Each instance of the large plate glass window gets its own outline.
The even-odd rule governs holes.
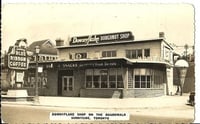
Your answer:
[[[162,85],[164,82],[164,71],[151,69],[139,68],[138,69],[134,69],[133,73],[134,81],[133,80],[135,88],[161,88],[164,86]]]
[[[86,69],[86,88],[122,88],[124,87],[123,82],[122,74],[122,69],[111,68],[109,69]]]

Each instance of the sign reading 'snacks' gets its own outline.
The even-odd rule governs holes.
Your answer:
[[[70,45],[80,45],[95,44],[103,43],[112,42],[119,41],[134,40],[134,37],[131,32],[127,31],[128,32],[120,32],[116,33],[102,34],[92,35],[84,36],[72,37],[70,43]]]
[[[28,69],[28,63],[27,54],[25,48],[17,47],[13,47],[11,52],[9,53],[8,54],[8,67],[11,69],[24,70]]]

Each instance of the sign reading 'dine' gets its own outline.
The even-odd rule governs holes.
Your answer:
[[[28,65],[27,56],[25,48],[14,47],[10,53],[8,53],[8,66],[10,69],[14,69],[23,70],[28,69]]]
[[[130,40],[134,40],[134,37],[131,32],[127,31],[128,32],[120,32],[116,33],[102,34],[94,35],[84,36],[72,37],[70,43],[70,45],[82,45],[93,44],[104,43],[116,41]]]

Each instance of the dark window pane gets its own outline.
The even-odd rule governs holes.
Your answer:
[[[147,81],[150,81],[150,76],[147,76]]]
[[[102,57],[106,57],[107,55],[106,56],[106,51],[103,51],[102,53]]]
[[[140,49],[136,51],[138,52],[137,58],[138,57],[140,57],[141,59],[142,55],[142,49]]]
[[[69,85],[72,85],[73,81],[72,82],[72,78],[69,78]]]
[[[70,92],[72,90],[74,89],[71,87],[69,87]]]
[[[140,88],[140,76],[135,75],[135,88]]]
[[[136,50],[132,50],[132,57],[130,58],[136,59],[137,57],[137,55]]]
[[[108,88],[107,81],[107,75],[102,75],[101,78],[101,88]]]
[[[110,86],[108,87],[112,88],[116,88],[116,81],[110,81],[109,84]]]
[[[111,57],[111,55],[112,51],[107,51],[107,57]]]
[[[131,51],[130,50],[126,50],[126,56],[127,58],[131,58]]]
[[[100,76],[94,76],[94,80],[93,78],[94,82],[94,88],[99,88],[100,78]]]
[[[110,75],[109,77],[109,81],[116,81],[116,76],[114,75]]]
[[[146,88],[146,82],[142,81],[141,84],[141,88]]]
[[[117,88],[123,88],[124,87],[123,84],[123,80],[122,75],[117,75]]]
[[[135,81],[135,88],[140,88],[140,82],[139,81]]]
[[[92,81],[92,76],[86,76],[86,81]]]
[[[66,89],[67,91],[67,82],[65,82],[66,77],[65,79],[64,77],[64,86],[63,86],[65,91]]]
[[[141,76],[141,81],[146,81],[146,76]]]
[[[150,55],[150,49],[144,49],[144,55],[145,57],[149,57]]]
[[[112,88],[116,88],[116,76],[115,75],[111,75],[110,77],[109,75],[109,87]]]
[[[135,76],[135,81],[140,81],[140,76]]]
[[[147,81],[147,88],[150,88],[150,81]]]
[[[72,54],[69,54],[69,58],[72,59]]]
[[[86,76],[86,88],[92,88],[92,76]]]
[[[116,51],[112,51],[112,57],[116,57]]]

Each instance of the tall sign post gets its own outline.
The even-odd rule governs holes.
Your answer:
[[[180,82],[179,86],[180,84],[180,95],[182,96],[183,91],[183,87],[186,75],[187,71],[187,69],[189,66],[188,62],[185,60],[181,59],[179,60],[175,63],[175,67],[178,68],[179,74]]]
[[[39,46],[36,46],[35,49],[36,59],[35,57],[36,63],[36,68],[35,77],[36,81],[35,79],[36,82],[34,83],[36,83],[35,88],[35,102],[36,104],[39,103],[39,97],[38,93],[39,95],[38,88],[38,55],[40,50]]]
[[[10,96],[10,98],[18,100],[17,99],[25,100],[23,99],[28,96],[27,90],[26,89],[22,89],[24,84],[24,74],[25,72],[28,68],[28,58],[27,49],[26,51],[27,44],[26,39],[21,39],[17,40],[14,46],[10,46],[8,51],[8,55],[7,59],[8,59],[7,63],[9,71],[11,88],[12,89],[8,89],[7,96]]]
[[[24,71],[28,69],[28,58],[26,48],[26,46],[20,46],[20,43],[23,42],[27,45],[26,39],[21,39],[17,40],[17,41],[14,46],[10,46],[9,50],[8,51],[8,67],[11,71],[12,72],[11,79],[11,84],[12,88],[17,87],[15,88],[19,88],[23,87],[24,79]]]

